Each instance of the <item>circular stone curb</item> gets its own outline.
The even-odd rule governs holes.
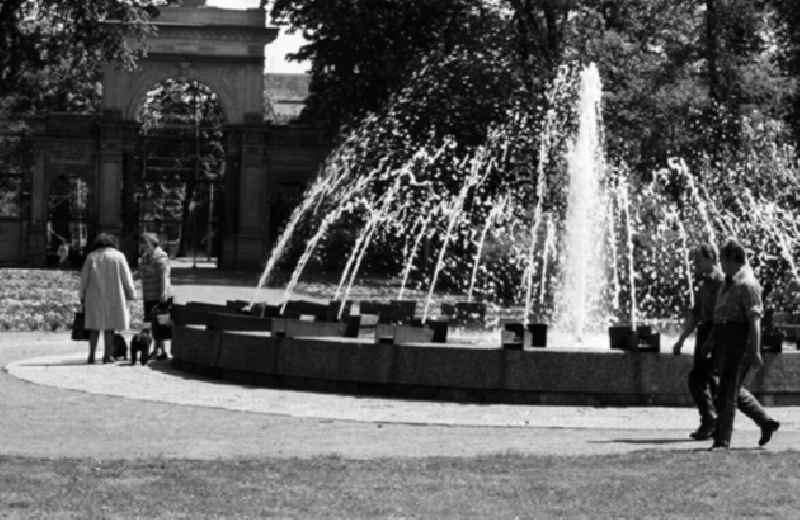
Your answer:
[[[256,387],[188,376],[171,368],[169,362],[156,362],[146,366],[130,366],[125,362],[85,365],[85,353],[36,357],[11,363],[4,368],[11,375],[32,383],[97,394],[184,405],[218,408],[255,413],[282,415],[299,418],[311,418],[363,422],[463,426],[649,430],[690,430],[696,426],[697,412],[690,408],[652,407],[608,407],[484,404],[471,404],[365,397]],[[800,421],[800,407],[770,407],[769,411],[782,423],[781,431],[793,430]],[[756,430],[756,426],[748,420],[738,420],[736,427],[743,430]]]

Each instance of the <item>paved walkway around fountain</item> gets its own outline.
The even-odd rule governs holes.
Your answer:
[[[359,397],[250,387],[194,377],[172,370],[168,362],[132,367],[124,364],[84,365],[86,344],[71,342],[66,333],[2,333],[0,341],[0,417],[0,453],[49,457],[135,458],[140,457],[221,458],[238,457],[300,457],[332,455],[354,458],[409,456],[462,456],[511,452],[546,455],[608,454],[644,449],[700,450],[709,444],[688,441],[687,434],[696,424],[696,412],[687,408],[613,408],[461,404]],[[783,407],[770,410],[783,423],[768,450],[793,449],[800,441],[800,408]],[[248,296],[252,287],[186,285],[176,287],[178,301],[193,299],[212,301]],[[759,430],[741,416],[733,440],[734,447],[755,448]]]

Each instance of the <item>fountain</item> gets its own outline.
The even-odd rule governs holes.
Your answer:
[[[266,383],[303,386],[312,381],[355,385],[423,393],[437,387],[479,392],[481,399],[523,399],[527,402],[569,402],[573,394],[578,402],[689,404],[680,372],[689,370],[689,357],[644,355],[642,351],[659,352],[659,334],[674,334],[693,298],[694,282],[689,253],[694,244],[734,234],[750,249],[757,277],[772,284],[786,265],[795,273],[800,250],[799,222],[795,215],[800,183],[792,150],[776,151],[767,159],[777,170],[784,196],[772,196],[736,166],[705,165],[695,173],[682,158],[673,158],[645,180],[604,156],[600,81],[596,65],[578,71],[562,66],[547,93],[547,105],[538,112],[514,104],[505,119],[487,128],[485,142],[469,147],[432,130],[424,143],[412,147],[392,105],[385,114],[371,114],[343,140],[292,215],[267,260],[257,288],[267,285],[280,265],[292,271],[278,309],[257,306],[262,317],[226,321],[226,331],[210,325],[205,337],[191,328],[197,317],[187,310],[178,312],[177,362],[190,366],[211,358],[222,371],[267,373]],[[300,284],[305,269],[314,264],[340,269],[334,284],[311,287]],[[382,295],[358,280],[369,266],[385,280]],[[350,249],[347,254],[326,256],[326,244],[335,230],[337,239]],[[325,303],[294,302],[294,294],[310,291]],[[212,354],[200,354],[190,342],[204,342]],[[316,316],[317,325],[301,324],[303,314]],[[311,231],[309,236],[297,235],[301,222]],[[379,297],[389,293],[397,297],[389,302]],[[384,263],[376,272],[376,257]]]
[[[432,131],[429,142],[414,150],[391,150],[377,157],[369,157],[370,137],[378,126],[398,126],[392,117],[369,116],[334,153],[290,219],[268,259],[257,287],[265,286],[287,249],[299,221],[316,222],[316,231],[307,240],[285,289],[284,303],[290,300],[311,257],[324,257],[326,235],[344,218],[358,226],[336,288],[328,297],[340,302],[339,319],[375,242],[384,250],[396,251],[399,260],[396,275],[398,301],[412,292],[421,305],[421,324],[438,315],[437,304],[452,308],[460,302],[487,306],[490,324],[497,330],[501,320],[517,320],[523,324],[546,323],[569,344],[578,347],[616,323],[674,329],[688,303],[692,304],[694,283],[689,258],[690,247],[700,241],[717,242],[719,236],[736,234],[755,250],[777,249],[778,257],[795,269],[798,244],[797,224],[787,209],[753,195],[746,186],[733,208],[717,202],[731,189],[703,183],[710,173],[694,174],[683,159],[673,157],[647,184],[631,177],[624,165],[608,165],[602,145],[601,84],[598,68],[592,63],[578,72],[562,66],[547,95],[548,104],[540,123],[533,122],[529,110],[511,109],[506,120],[488,129],[485,143],[470,149]],[[509,159],[522,154],[518,136],[535,134],[538,129],[535,172],[527,179],[513,178],[517,173],[507,167]],[[666,188],[677,182],[684,187],[678,198]],[[768,233],[769,242],[758,239],[761,233]],[[787,182],[798,184],[797,177],[787,176]],[[564,105],[576,98],[574,109]]]

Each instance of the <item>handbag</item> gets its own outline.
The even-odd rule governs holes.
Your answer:
[[[85,310],[82,308],[74,313],[71,335],[71,339],[75,341],[89,341],[90,331],[85,328]]]
[[[172,333],[172,322],[171,318],[172,298],[171,298],[165,303],[159,303],[154,306],[151,312],[152,316],[153,337],[157,340],[166,340],[171,339]]]

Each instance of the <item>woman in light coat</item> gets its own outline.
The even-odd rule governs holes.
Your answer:
[[[100,330],[104,331],[104,351],[103,362],[110,362],[113,349],[113,341],[114,331],[127,329],[129,325],[129,302],[136,298],[132,275],[124,254],[117,249],[114,237],[101,232],[94,241],[92,251],[87,257],[82,268],[80,296],[85,312],[85,326],[90,332],[89,344],[90,350],[87,362],[93,364]]]

